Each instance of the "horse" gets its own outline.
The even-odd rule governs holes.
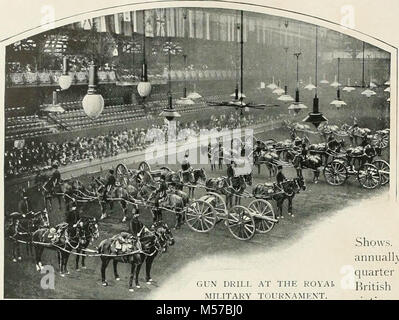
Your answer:
[[[357,126],[351,126],[347,124],[343,124],[341,127],[341,130],[347,132],[348,135],[350,140],[351,144],[355,146],[358,145],[358,138],[360,137],[364,137],[370,134],[371,132],[372,131],[368,128],[361,128]]]
[[[206,190],[209,191],[217,193],[223,195],[225,195],[227,200],[229,184],[228,179],[227,177],[223,176],[224,177],[214,178],[210,178],[206,180],[205,185]]]
[[[68,273],[67,266],[70,252],[74,250],[78,252],[86,248],[91,241],[99,236],[98,226],[96,218],[88,217],[81,217],[73,226],[69,227],[67,223],[63,223],[56,226],[54,230],[47,228],[42,228],[37,230],[33,233],[33,237],[35,251],[36,265],[36,270],[39,271],[42,269],[42,264],[41,260],[42,254],[45,248],[57,251],[58,262],[60,275],[63,276]]]
[[[189,197],[194,197],[195,185],[197,185],[200,179],[203,182],[207,181],[206,180],[206,173],[204,168],[197,168],[199,169],[194,169],[187,173],[186,174],[181,171],[180,170],[181,177],[181,181],[185,184],[189,184],[188,188],[189,192],[189,194],[188,192]]]
[[[331,154],[334,158],[334,155],[343,152],[343,148],[345,147],[345,143],[344,140],[340,140],[334,139],[327,143],[311,144],[309,147],[309,154],[314,155],[318,155],[321,159],[322,163],[326,166],[328,162]]]
[[[156,193],[156,189],[147,186],[143,186],[139,192],[139,197],[148,203],[153,203],[155,207],[152,211],[153,217],[154,222],[161,218],[158,216],[161,212],[162,208],[173,210],[176,214],[176,220],[175,229],[179,229],[183,221],[185,211],[189,202],[189,198],[187,194],[181,190],[175,189],[169,189],[166,193],[165,197],[159,198],[158,194]]]
[[[117,282],[120,278],[117,269],[118,262],[131,264],[131,270],[129,280],[129,291],[133,292],[133,282],[135,278],[135,287],[140,289],[139,278],[138,278],[142,264],[146,262],[146,280],[147,284],[151,284],[153,280],[151,277],[151,268],[154,260],[158,253],[166,252],[168,247],[174,245],[175,242],[171,231],[165,222],[156,222],[150,227],[151,232],[146,232],[138,239],[134,239],[132,235],[130,242],[133,247],[125,254],[115,254],[118,253],[114,248],[114,244],[118,237],[118,235],[104,240],[98,245],[98,252],[101,256],[101,270],[102,286],[109,286],[105,276],[106,274],[106,269],[110,261],[113,260],[114,275]]]
[[[276,163],[279,159],[277,152],[273,151],[262,151],[259,156],[257,160],[259,164],[258,165],[258,171],[260,174],[260,163],[265,163],[269,173],[269,177],[275,176],[277,173],[277,168]]]
[[[89,186],[90,190],[95,196],[98,200],[100,205],[102,214],[101,215],[100,220],[104,219],[108,216],[107,211],[108,203],[112,213],[115,201],[118,201],[120,205],[123,212],[123,217],[122,222],[125,222],[127,218],[127,206],[128,202],[135,202],[136,199],[141,199],[140,194],[140,187],[130,184],[123,186],[118,184],[111,189],[104,198],[103,194],[104,194],[105,183],[104,179],[100,177],[96,178],[93,177],[91,182]]]
[[[278,214],[277,218],[283,218],[283,204],[286,199],[288,200],[288,214],[294,217],[292,203],[294,198],[296,194],[300,193],[301,190],[306,191],[306,185],[304,180],[302,177],[298,177],[291,180],[287,180],[281,183],[281,186],[271,183],[260,184],[256,185],[253,190],[253,194],[255,198],[271,199],[276,201],[277,208]]]
[[[297,171],[297,173],[298,177],[302,177],[302,169],[310,169],[314,172],[313,181],[314,183],[318,183],[320,172],[320,168],[322,165],[322,160],[320,156],[318,155],[308,155],[304,160],[301,154],[297,153],[292,161],[294,167]]]
[[[26,214],[22,214],[18,212],[11,213],[8,217],[8,219],[11,219],[6,228],[6,233],[12,241],[12,250],[13,262],[21,261],[22,259],[20,249],[20,242],[26,242],[26,251],[28,256],[33,255],[32,236],[34,232],[40,228],[49,228],[49,219],[48,214],[46,208],[42,211],[36,212],[30,212]]]

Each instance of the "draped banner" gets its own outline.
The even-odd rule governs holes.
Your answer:
[[[145,35],[148,37],[154,37],[154,30],[155,16],[155,12],[152,10],[146,10],[145,13]]]
[[[161,37],[165,37],[166,35],[166,10],[164,9],[155,9],[155,36]]]
[[[193,10],[188,10],[188,27],[189,31],[188,34],[189,34],[189,38],[195,38],[195,11]]]
[[[176,32],[175,13],[175,9],[173,8],[168,8],[170,9],[166,9],[166,18],[167,36],[170,37],[175,37],[177,36]]]
[[[203,39],[204,37],[204,16],[203,11],[199,10],[198,9],[195,13],[195,34],[197,39]]]
[[[210,14],[211,13],[207,12],[205,14],[205,39],[207,40],[211,40],[210,29]]]
[[[152,10],[125,12],[83,20],[70,26],[71,29],[77,29],[90,30],[94,27],[99,32],[109,32],[121,35],[130,36],[134,33],[144,34],[144,24],[145,26],[145,33],[147,37],[187,37],[195,39],[201,39],[217,41],[240,41],[240,30],[236,27],[241,26],[240,21],[240,14],[236,12],[231,12],[223,13],[205,9],[193,8],[161,8]],[[274,42],[284,44],[285,37],[283,25],[277,26],[277,20],[269,21],[259,16],[248,16],[248,14],[244,14],[243,33],[243,42],[254,41],[265,44]],[[326,30],[321,28],[320,33],[321,38],[326,37]]]

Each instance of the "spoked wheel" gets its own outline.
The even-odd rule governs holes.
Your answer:
[[[213,229],[216,223],[217,218],[216,213],[213,207],[209,202],[202,200],[196,200],[187,207],[186,214],[186,222],[190,229],[194,231],[203,233],[208,232]]]
[[[328,184],[336,186],[341,185],[347,180],[348,176],[347,168],[343,162],[335,160],[326,165],[323,172],[326,180]]]
[[[270,231],[278,220],[275,217],[274,211],[272,205],[267,201],[263,199],[256,199],[249,204],[248,209],[254,213],[254,214],[260,216],[258,217],[254,216],[255,225],[256,229],[259,233],[266,233]]]
[[[138,169],[141,171],[151,171],[151,168],[149,164],[147,163],[149,162],[144,161],[140,163]]]
[[[378,170],[381,177],[381,185],[386,185],[388,182],[389,184],[390,174],[390,167],[389,163],[383,160],[374,160],[372,163]]]
[[[116,173],[117,181],[122,185],[127,185],[129,180],[129,172],[127,167],[123,164],[118,164],[116,168]]]
[[[380,148],[383,149],[387,148],[389,144],[389,135],[385,134],[377,134],[379,135],[375,135],[372,142],[375,146]]]
[[[358,171],[357,178],[359,182],[362,186],[363,187],[367,189],[373,189],[380,185],[381,181],[381,177],[378,168],[372,164],[364,164]]]
[[[241,240],[250,240],[255,234],[256,228],[254,219],[248,209],[239,205],[235,205],[230,211],[228,215],[227,226],[230,232],[236,239]]]

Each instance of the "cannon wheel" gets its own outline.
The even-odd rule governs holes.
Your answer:
[[[190,229],[197,232],[203,233],[208,232],[213,229],[216,223],[217,219],[216,213],[214,208],[209,202],[199,199],[193,202],[187,207],[186,214],[186,222]]]
[[[149,164],[147,163],[149,162],[144,161],[140,163],[138,169],[141,171],[146,171],[150,172],[151,170],[151,168]]]
[[[250,240],[255,234],[256,228],[254,219],[248,209],[239,205],[235,205],[237,206],[232,207],[228,215],[227,226],[230,232],[236,239],[241,240]]]
[[[116,168],[116,173],[117,181],[121,184],[126,186],[128,184],[129,176],[129,172],[127,167],[123,164],[118,164]]]
[[[389,163],[383,160],[375,160],[371,163],[375,166],[376,166],[380,174],[381,178],[381,185],[386,185],[388,182],[389,184],[390,174],[390,167]]]
[[[373,189],[380,185],[381,183],[381,177],[378,168],[372,164],[366,163],[359,169],[357,174],[357,178],[359,182],[362,186],[363,187],[367,189]]]
[[[335,160],[326,165],[326,166],[323,171],[324,176],[328,184],[336,186],[341,185],[347,180],[348,176],[348,174],[346,166],[340,161],[335,161]]]
[[[374,136],[373,141],[372,141],[375,146],[380,148],[383,149],[387,148],[389,144],[389,135],[385,134],[378,134]]]
[[[275,220],[275,216],[273,208],[271,204],[267,201],[263,199],[257,199],[255,200],[254,200],[249,204],[248,209],[252,211],[256,214],[265,217],[265,219],[254,217],[254,218],[256,229],[259,233],[266,233],[270,231],[274,226],[275,222],[271,220]]]

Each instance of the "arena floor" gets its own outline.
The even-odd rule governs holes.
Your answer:
[[[338,210],[374,195],[385,193],[388,197],[388,186],[383,187],[376,190],[367,190],[362,188],[353,176],[343,186],[335,187],[326,184],[322,174],[318,185],[311,183],[312,172],[305,172],[308,190],[296,196],[293,203],[295,218],[287,216],[285,207],[285,217],[267,234],[256,234],[252,240],[245,242],[234,239],[223,223],[218,224],[210,233],[206,234],[195,233],[186,226],[179,230],[173,231],[176,243],[167,253],[156,258],[152,271],[152,276],[155,281],[153,285],[146,285],[144,279],[144,270],[141,271],[140,279],[142,287],[133,293],[128,292],[128,279],[130,266],[121,264],[119,266],[121,281],[117,282],[113,279],[112,265],[107,268],[107,278],[110,285],[105,288],[101,286],[100,268],[101,264],[99,258],[87,258],[87,269],[78,272],[74,270],[74,257],[70,257],[69,264],[70,274],[63,278],[57,275],[55,282],[55,290],[43,290],[40,285],[41,274],[36,271],[33,257],[27,257],[23,249],[23,261],[15,264],[11,261],[9,240],[5,242],[4,291],[5,298],[31,298],[120,299],[145,299],[150,293],[152,288],[156,287],[181,268],[194,259],[209,256],[215,257],[220,254],[231,253],[238,255],[256,251],[266,251],[274,247],[282,245],[287,246],[296,241],[311,227],[317,226],[320,221],[333,215]],[[121,221],[122,216],[118,204],[113,215],[100,223],[100,238],[94,243],[93,247],[103,239],[111,236],[127,228]],[[5,191],[5,207],[6,213],[16,209],[16,199],[11,191]],[[272,137],[277,140],[288,138],[288,133],[282,130],[274,130],[263,135],[264,139]],[[63,220],[64,205],[61,210],[56,210],[50,214],[51,225],[55,225]],[[56,255],[53,251],[46,251],[43,258],[43,263],[56,266],[57,262]],[[254,184],[274,180],[267,177],[266,168],[262,167],[261,176],[254,172]],[[98,204],[91,204],[86,213],[99,218],[101,214]],[[208,177],[225,175],[225,169],[212,172],[207,164],[206,169]],[[149,212],[144,211],[141,218],[145,224],[150,225],[152,217]],[[174,225],[174,216],[169,213],[164,213],[164,219],[170,226]],[[286,177],[294,177],[295,173],[293,169],[285,169]],[[200,197],[203,191],[197,189],[195,197]],[[168,166],[173,170],[179,170],[178,165]],[[384,158],[388,159],[388,150],[385,150]],[[244,206],[249,203],[249,199],[243,201]],[[54,201],[53,206],[58,209],[58,204]],[[82,177],[83,183],[89,177]],[[38,199],[37,207],[42,199]]]

